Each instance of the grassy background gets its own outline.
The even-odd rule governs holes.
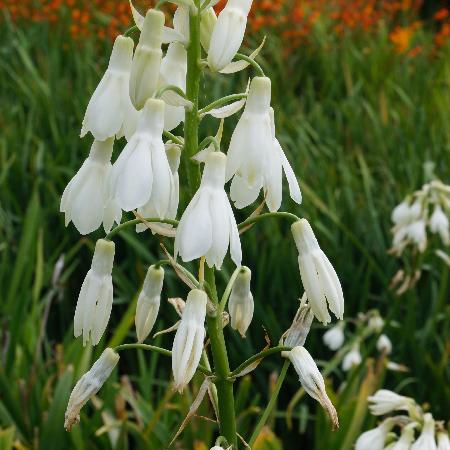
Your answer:
[[[450,402],[448,268],[430,254],[425,260],[422,278],[417,287],[398,299],[387,286],[401,264],[386,253],[390,245],[390,211],[406,195],[426,182],[424,163],[432,160],[437,177],[449,183],[450,144],[449,109],[450,54],[447,46],[436,53],[425,52],[413,58],[394,54],[385,30],[374,36],[357,35],[341,40],[317,26],[309,46],[298,49],[288,61],[282,57],[277,37],[270,37],[260,61],[273,83],[278,135],[300,180],[305,200],[299,208],[285,197],[283,208],[312,220],[321,244],[341,277],[346,299],[346,318],[375,307],[390,321],[386,331],[394,345],[393,360],[409,366],[409,374],[386,373],[370,342],[363,348],[365,363],[347,375],[334,366],[329,379],[341,419],[341,431],[332,435],[313,401],[305,398],[295,406],[290,427],[288,404],[300,386],[292,369],[279,400],[277,411],[264,435],[257,448],[291,448],[301,442],[304,448],[350,448],[361,429],[374,421],[366,417],[365,396],[381,385],[428,403],[436,418],[449,420]],[[187,396],[173,395],[169,389],[170,362],[159,356],[132,352],[122,355],[118,372],[100,393],[98,401],[83,410],[82,424],[69,435],[62,428],[64,410],[71,387],[105,345],[134,341],[134,302],[148,264],[160,257],[158,238],[126,231],[117,241],[117,253],[114,271],[115,305],[105,338],[97,349],[83,349],[80,341],[73,338],[72,321],[79,288],[90,263],[94,243],[101,231],[82,238],[71,225],[66,230],[58,208],[62,190],[87,154],[91,141],[77,137],[86,104],[105,68],[111,44],[100,40],[71,41],[63,29],[50,29],[44,24],[20,27],[4,21],[0,37],[0,323],[1,351],[0,376],[0,448],[12,448],[12,441],[30,448],[105,448],[165,448],[184,417],[201,380],[196,380]],[[264,326],[274,344],[290,323],[302,292],[293,241],[287,223],[267,221],[243,236],[244,263],[253,269],[253,293],[256,301],[254,321],[245,342],[228,329],[226,333],[232,366],[264,346]],[[281,366],[280,358],[272,357],[236,386],[239,431],[247,439],[260,409],[265,404]],[[208,448],[216,427],[196,418],[178,441],[179,448]],[[204,77],[202,102],[245,88],[247,74],[233,79]],[[306,344],[313,356],[330,368],[338,360],[321,344],[322,328],[315,325]],[[186,291],[169,272],[163,296],[185,296]],[[161,329],[173,323],[175,313],[165,304],[158,325]],[[416,37],[424,49],[431,46],[432,34],[425,30]],[[214,133],[217,122],[206,121],[202,133]],[[236,118],[227,120],[225,143],[236,122]],[[55,264],[64,258],[64,265],[59,277],[54,274]],[[164,336],[159,343],[170,348],[172,336]],[[199,414],[212,416],[208,405]],[[237,213],[243,220],[249,211]]]

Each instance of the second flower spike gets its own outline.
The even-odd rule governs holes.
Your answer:
[[[337,318],[342,320],[344,311],[344,299],[342,289],[339,280],[335,271],[325,254],[320,248],[316,238],[310,225],[306,219],[301,219],[294,223],[291,228],[299,254],[298,259],[300,273],[304,288],[312,310],[317,319],[325,325],[331,321],[328,308],[332,311]]]
[[[237,266],[241,266],[242,252],[238,229],[233,212],[224,188],[225,176],[226,156],[218,151],[207,155],[200,187],[183,213],[177,229],[175,241],[175,257],[178,253],[185,262],[205,256],[207,264],[211,267],[215,266],[220,269],[229,246],[230,248],[231,258]]]
[[[159,311],[161,294],[164,277],[164,271],[162,267],[156,267],[152,265],[148,270],[144,282],[143,287],[138,299],[136,310],[135,323],[138,342],[141,343],[145,340],[150,333],[155,323]]]

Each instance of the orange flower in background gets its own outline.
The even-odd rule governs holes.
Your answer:
[[[449,16],[449,10],[446,8],[442,8],[436,12],[433,17],[435,21],[442,21],[448,18]]]
[[[396,26],[394,29],[389,35],[389,39],[394,45],[397,53],[404,53],[409,50],[412,38],[416,29],[420,26],[418,22],[406,27]]]

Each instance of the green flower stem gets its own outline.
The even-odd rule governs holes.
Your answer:
[[[235,59],[239,60],[243,60],[247,62],[254,68],[258,75],[258,76],[265,77],[265,74],[263,70],[259,64],[253,59],[247,56],[240,53],[235,54]]]
[[[278,396],[286,375],[290,362],[287,358],[284,362],[281,372],[279,376],[273,392],[269,402],[251,437],[249,442],[249,446],[252,447],[254,444],[259,434],[266,423],[274,407],[275,407]]]
[[[222,314],[207,315],[207,328],[210,341],[216,378],[215,383],[217,389],[218,399],[218,407],[220,431],[234,450],[238,449],[233,387],[233,381],[229,378],[230,370],[226,346],[223,332],[222,321]],[[214,270],[205,265],[205,279],[209,284],[212,296],[212,300],[217,306],[218,300],[215,284],[215,277]]]
[[[186,88],[186,97],[193,103],[193,109],[185,111],[184,138],[185,144],[184,161],[187,171],[188,181],[192,196],[196,192],[200,184],[200,166],[194,163],[191,159],[197,152],[198,146],[198,129],[199,125],[198,110],[198,104],[201,70],[200,22],[201,18],[199,11],[199,0],[195,0],[196,8],[190,8],[190,41],[187,50],[187,56],[188,62]]]
[[[108,233],[105,237],[106,240],[110,240],[113,236],[117,234],[127,227],[143,223],[141,219],[133,219],[131,220],[123,223],[117,226]],[[161,223],[170,224],[176,226],[178,225],[178,221],[174,220],[167,219],[151,218],[146,218],[145,221],[151,223]]]
[[[219,309],[219,313],[223,312],[225,308],[233,287],[236,279],[238,275],[242,268],[241,267],[237,267],[231,276],[224,292],[221,299]]]
[[[200,110],[198,112],[199,116],[201,116],[206,113],[216,108],[220,107],[229,103],[243,99],[247,97],[247,94],[243,93],[241,94],[234,94],[223,97],[211,103]]]
[[[250,217],[243,222],[239,224],[238,223],[238,228],[241,229],[247,226],[267,218],[285,218],[290,220],[294,222],[299,220],[301,219],[297,216],[291,213],[287,212],[272,212],[270,213],[265,213],[254,217]]]
[[[255,362],[273,354],[292,350],[292,348],[285,346],[279,346],[273,347],[262,351],[254,355],[245,361],[234,370],[230,373],[230,377],[235,377],[246,368]]]
[[[152,351],[163,355],[168,357],[172,357],[172,351],[159,347],[151,345],[138,343],[134,343],[132,344],[123,344],[113,348],[114,352],[119,352],[124,350],[133,349],[139,349],[148,351]],[[201,372],[207,376],[213,376],[213,373],[207,368],[200,364],[199,365],[197,370]]]
[[[182,140],[170,132],[168,131],[163,131],[163,135],[169,139],[173,142],[179,145],[183,146],[184,144],[183,140]]]

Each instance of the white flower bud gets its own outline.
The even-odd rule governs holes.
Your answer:
[[[437,450],[437,447],[435,439],[435,421],[430,413],[426,413],[423,417],[424,419],[424,423],[421,435],[419,437],[414,443],[411,448],[411,450]]]
[[[413,404],[413,400],[407,397],[401,396],[389,390],[382,389],[377,391],[374,395],[368,397],[369,407],[370,410],[373,415],[382,415],[398,410],[406,410]]]
[[[103,141],[114,136],[120,137],[124,135],[129,138],[134,131],[137,119],[137,112],[131,102],[129,94],[129,85],[130,73],[133,49],[134,44],[131,38],[122,36],[118,36],[115,41],[107,70],[99,83],[88,104],[84,118],[81,133],[81,138],[90,131],[96,140]]]
[[[450,450],[450,442],[448,433],[445,431],[439,431],[437,435],[438,446],[438,450]]]
[[[440,235],[442,242],[446,245],[450,244],[449,227],[449,220],[447,216],[439,205],[436,205],[433,213],[430,219],[430,229],[433,233],[437,233]]]
[[[305,304],[300,306],[289,329],[283,334],[281,341],[281,345],[291,347],[303,346],[309,333],[312,322],[314,316],[309,305]],[[282,355],[285,356],[285,352],[282,352]]]
[[[324,380],[312,357],[304,347],[299,346],[285,353],[294,366],[299,378],[301,384],[307,393],[313,398],[319,402],[329,416],[333,424],[333,428],[337,428],[339,425],[337,413],[333,405],[326,392]]]
[[[339,322],[337,325],[329,329],[323,336],[323,341],[326,346],[332,351],[336,351],[341,348],[345,340],[345,337],[343,329],[346,323],[342,322]]]
[[[380,333],[383,329],[385,324],[383,319],[377,314],[376,314],[372,316],[371,316],[368,321],[368,329],[373,332],[376,333]]]
[[[388,418],[387,420],[383,421],[379,426],[360,435],[356,442],[355,446],[355,450],[383,450],[385,447],[385,443],[387,435],[394,426],[394,422]]]
[[[250,291],[251,273],[250,269],[244,266],[240,270],[232,289],[229,301],[229,312],[231,319],[231,326],[233,329],[238,330],[242,337],[244,337],[253,317],[254,307],[253,295]]]
[[[203,349],[203,343],[205,335],[204,323],[206,314],[207,297],[205,292],[197,289],[194,289],[189,293],[180,323],[175,336],[172,349],[172,367],[174,378],[174,389],[181,392],[190,381],[194,375],[199,363]]]
[[[84,374],[76,384],[71,393],[65,415],[65,421],[64,426],[69,432],[73,425],[78,423],[80,419],[79,414],[82,407],[86,404],[88,400],[98,392],[112,372],[119,360],[119,355],[109,348],[106,348],[98,360],[94,364],[88,372]]]
[[[354,367],[358,366],[362,361],[362,357],[359,348],[359,346],[355,346],[344,356],[342,364],[342,368],[344,371],[348,371]]]
[[[201,13],[200,36],[200,41],[203,48],[206,52],[208,52],[213,31],[215,27],[217,21],[217,17],[213,7],[208,7]]]
[[[80,233],[85,235],[94,231],[103,223],[105,231],[109,232],[115,222],[120,223],[122,212],[116,201],[111,196],[109,190],[109,177],[112,166],[110,161],[113,149],[114,138],[110,138],[105,141],[94,141],[88,157],[64,190],[61,200],[60,211],[65,213],[65,219],[66,227],[71,220]]]
[[[327,306],[327,301],[329,308],[337,318],[342,320],[344,311],[344,299],[342,289],[339,280],[335,271],[325,254],[320,248],[316,238],[310,225],[306,219],[300,219],[291,226],[292,233],[299,253],[298,260],[301,277],[305,291],[313,312],[317,319],[325,325],[331,321]]]
[[[125,211],[129,211],[143,207],[137,211],[146,218],[149,211],[161,219],[165,218],[169,208],[172,188],[172,173],[168,162],[162,137],[164,118],[164,101],[157,99],[149,99],[146,103],[144,108],[140,114],[137,130],[123,150],[114,164],[111,173],[111,189],[120,207]]]
[[[82,285],[79,295],[74,318],[74,335],[77,337],[83,334],[83,346],[90,340],[94,346],[99,342],[106,328],[111,313],[113,298],[112,270],[114,258],[115,248],[114,242],[101,239],[96,242],[91,268],[88,272]]]
[[[391,354],[392,350],[392,343],[390,339],[385,334],[381,334],[378,339],[376,346],[378,351],[386,354],[387,355]]]
[[[208,63],[211,70],[216,71],[223,69],[226,65],[230,63],[239,49],[243,41],[247,22],[247,17],[251,8],[252,0],[228,0],[227,4],[220,14],[214,27],[210,42],[208,53]]]
[[[215,265],[219,270],[229,247],[232,260],[237,266],[241,266],[242,253],[238,229],[233,212],[224,188],[225,176],[226,156],[218,151],[207,155],[200,187],[188,205],[181,218],[176,232],[175,245],[175,256],[179,253],[184,262],[191,261],[205,255],[207,264],[211,267]]]
[[[145,340],[152,330],[158,314],[160,305],[160,300],[164,277],[164,271],[162,267],[156,267],[152,265],[148,270],[144,282],[142,290],[138,298],[135,319],[135,323],[138,342],[141,343]]]
[[[162,35],[165,18],[163,13],[158,10],[150,9],[147,13],[143,23],[140,39],[135,51],[131,67],[130,86],[130,95],[133,105],[139,110],[144,106],[146,102],[153,94],[157,88],[158,84],[162,55],[161,44],[162,46]]]

